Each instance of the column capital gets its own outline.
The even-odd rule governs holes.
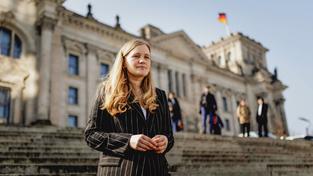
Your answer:
[[[42,30],[46,29],[49,30],[53,31],[54,30],[57,23],[57,19],[52,18],[48,16],[42,16],[37,22],[37,27]]]
[[[98,51],[98,47],[94,45],[89,43],[85,43],[85,47],[86,51],[85,52],[87,55],[91,53],[97,54],[102,52],[100,51]]]

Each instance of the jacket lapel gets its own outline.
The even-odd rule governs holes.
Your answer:
[[[145,118],[140,106],[139,103],[135,102],[131,103],[130,104],[131,108],[133,108],[137,113],[140,117],[141,119],[145,121]]]
[[[129,102],[130,107],[136,111],[138,115],[138,118],[142,120],[149,131],[151,131],[153,129],[153,125],[155,120],[155,115],[151,113],[150,113],[148,109],[146,111],[146,118],[145,118],[139,103],[133,101],[134,99],[133,95],[130,95]]]

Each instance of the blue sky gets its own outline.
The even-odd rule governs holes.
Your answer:
[[[115,25],[115,15],[119,14],[122,28],[130,33],[137,34],[139,29],[148,23],[157,26],[166,33],[183,30],[200,46],[207,45],[225,35],[226,33],[223,25],[217,21],[217,13],[222,12],[227,13],[231,32],[241,32],[260,42],[268,49],[267,58],[269,70],[273,71],[274,67],[278,67],[278,77],[289,87],[284,93],[286,100],[285,108],[287,115],[289,130],[292,135],[299,134],[304,134],[306,123],[297,118],[301,116],[310,119],[313,124],[313,67],[313,10],[313,1],[307,0],[298,1],[286,0],[278,0],[274,1],[266,0],[262,1],[252,0],[199,0],[195,1],[185,0],[156,0],[152,1],[146,0],[110,0],[67,0],[64,4],[67,8],[83,15],[87,13],[87,4],[91,3],[93,7],[92,10],[94,17],[98,20],[109,25]]]

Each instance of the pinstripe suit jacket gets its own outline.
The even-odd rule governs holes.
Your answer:
[[[157,102],[159,106],[155,112],[151,114],[147,109],[147,118],[145,119],[139,103],[130,103],[130,108],[125,112],[113,117],[105,110],[99,109],[100,100],[96,100],[88,121],[85,133],[85,140],[90,147],[101,152],[98,167],[98,176],[127,176],[131,175],[136,176],[159,176],[168,175],[167,161],[164,154],[169,151],[174,145],[174,140],[172,130],[166,95],[164,91],[156,88],[157,98]],[[143,134],[151,138],[159,134],[167,136],[168,140],[168,146],[163,154],[158,154],[153,151],[140,152],[132,149],[129,145],[130,137],[135,134]]]

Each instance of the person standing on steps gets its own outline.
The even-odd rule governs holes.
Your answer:
[[[268,106],[264,101],[263,97],[258,97],[257,100],[258,107],[257,109],[256,120],[258,124],[258,131],[259,137],[268,137],[268,133],[267,120],[268,122],[267,116],[268,110]]]
[[[239,101],[241,102],[240,103],[237,109],[237,115],[239,122],[241,130],[241,132],[244,138],[246,135],[247,132],[247,137],[250,137],[250,123],[251,113],[250,109],[246,103],[247,102],[243,99]]]
[[[172,126],[173,132],[178,132],[183,130],[183,126],[182,115],[180,105],[176,97],[174,92],[169,92],[168,95],[168,99],[170,114],[171,114]]]
[[[154,87],[151,72],[151,48],[149,43],[140,39],[135,39],[124,44],[118,53],[112,68],[106,79],[99,86],[92,110],[90,114],[84,134],[87,145],[96,150],[101,151],[98,167],[97,176],[117,176],[121,175],[140,176],[164,176],[169,175],[168,170],[168,164],[165,155],[174,146],[174,141],[168,105],[168,101],[164,91]]]
[[[209,115],[210,133],[211,135],[213,132],[213,127],[212,122],[214,113],[217,111],[217,106],[215,98],[213,94],[211,93],[210,92],[210,86],[206,86],[204,89],[200,99],[200,112],[202,119],[202,134],[206,134],[207,130],[207,118]]]

